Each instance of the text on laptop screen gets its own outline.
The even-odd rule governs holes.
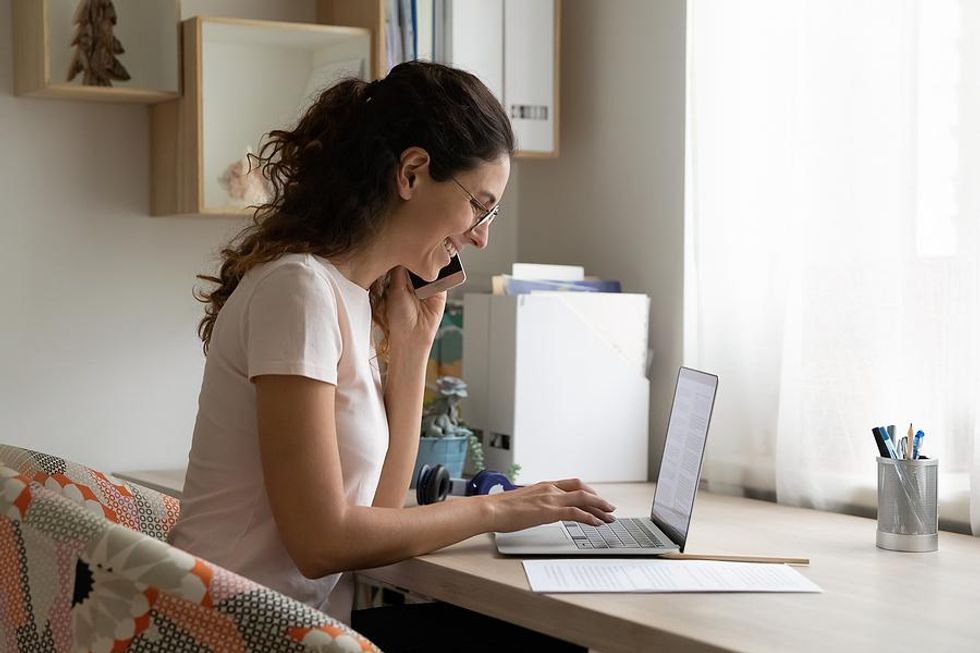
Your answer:
[[[705,444],[717,383],[716,376],[681,367],[676,387],[657,484],[651,519],[669,527],[671,538],[678,534],[682,540],[686,537],[698,482]]]

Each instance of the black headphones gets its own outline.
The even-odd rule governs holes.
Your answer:
[[[467,481],[463,479],[451,479],[449,472],[442,464],[432,467],[423,464],[416,480],[416,497],[418,505],[425,505],[443,501],[450,494],[456,495],[469,496],[491,494],[515,489],[520,486],[514,484],[502,473],[489,470],[483,470]]]

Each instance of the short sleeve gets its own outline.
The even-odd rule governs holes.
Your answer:
[[[249,381],[262,374],[299,375],[336,385],[338,365],[342,351],[342,339],[339,323],[337,298],[331,284],[310,267],[301,263],[287,263],[279,266],[257,282],[248,304],[243,335]]]

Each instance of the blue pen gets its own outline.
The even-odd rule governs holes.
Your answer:
[[[873,435],[880,457],[884,458],[888,458],[889,454],[882,438],[879,432],[879,427],[873,427],[872,430]]]
[[[921,442],[925,435],[924,431],[918,430],[915,434],[913,441],[912,458],[917,460],[919,457],[919,450]]]
[[[889,457],[895,459],[900,459],[895,444],[890,435],[886,426],[881,427],[879,427],[882,434],[885,445],[889,453]]]
[[[890,437],[888,436],[887,427],[877,427],[879,431],[881,439],[884,443],[889,456],[887,457],[898,460],[899,456]]]

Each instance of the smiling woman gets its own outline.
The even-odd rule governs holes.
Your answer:
[[[369,83],[351,79],[325,90],[291,130],[273,130],[255,160],[273,190],[272,199],[256,211],[253,223],[223,250],[219,275],[200,277],[217,285],[198,296],[207,305],[199,329],[207,358],[180,517],[170,536],[175,545],[348,621],[351,607],[338,585],[343,571],[373,567],[429,552],[483,532],[514,530],[567,518],[595,524],[610,520],[613,507],[576,479],[536,484],[507,493],[408,509],[403,507],[417,452],[426,363],[445,305],[444,291],[422,300],[411,291],[408,271],[431,280],[461,248],[487,246],[496,206],[507,185],[514,142],[508,118],[494,96],[472,75],[439,64],[413,62],[396,66],[385,79]],[[360,623],[390,634],[405,617],[380,615]],[[521,641],[515,630],[495,627],[480,642]],[[384,649],[396,650],[414,638],[402,624]],[[420,637],[431,635],[422,612],[411,610]],[[424,651],[443,650],[438,642],[425,642]],[[377,359],[387,361],[384,380]],[[541,638],[528,639],[540,650]],[[381,334],[376,348],[373,327]]]
[[[369,83],[350,78],[324,91],[292,130],[273,130],[259,154],[250,156],[274,186],[274,198],[257,210],[253,224],[239,235],[237,242],[223,250],[220,277],[200,276],[220,286],[200,296],[208,305],[199,330],[207,351],[218,312],[247,270],[287,253],[310,253],[332,259],[347,259],[351,253],[366,246],[384,227],[395,228],[410,240],[399,244],[406,261],[395,261],[426,278],[433,278],[432,261],[410,259],[438,258],[447,241],[460,250],[467,230],[477,209],[460,201],[451,179],[467,178],[485,197],[500,197],[508,179],[514,140],[508,117],[488,89],[473,75],[437,64],[413,62],[396,66],[386,78]],[[387,331],[383,304],[387,269],[369,279],[374,320]],[[426,188],[418,188],[420,168],[424,168]],[[423,242],[441,229],[446,232],[434,242]],[[398,175],[403,172],[407,189],[398,188]],[[487,245],[485,229],[481,246]]]

